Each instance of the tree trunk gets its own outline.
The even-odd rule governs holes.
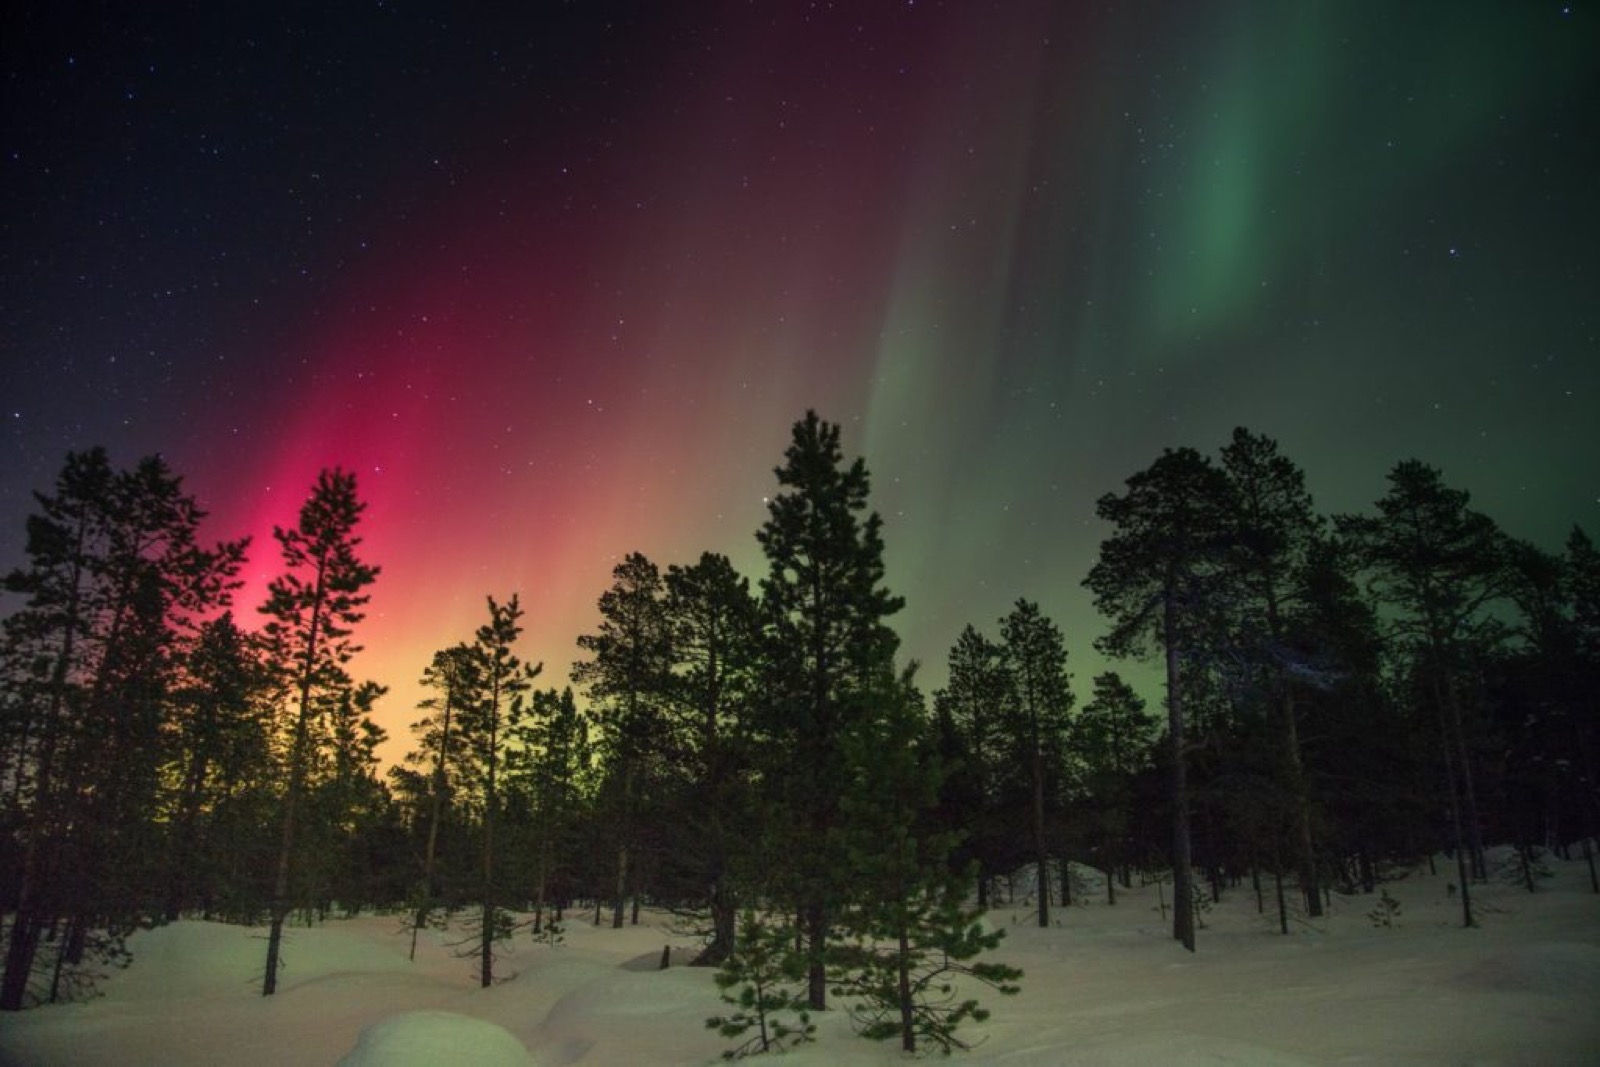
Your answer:
[[[1038,924],[1042,929],[1050,925],[1049,915],[1050,885],[1044,827],[1044,799],[1043,762],[1037,737],[1035,737],[1032,758],[1034,843],[1037,868],[1038,912]]]
[[[433,795],[430,807],[430,822],[425,851],[423,875],[424,898],[419,904],[413,925],[409,958],[414,959],[419,929],[425,925],[439,895],[436,854],[448,786],[446,763],[448,757],[452,720],[453,694],[446,688],[441,728],[440,748],[436,758],[433,779]],[[447,686],[454,683],[447,681]]]
[[[0,985],[0,1010],[19,1011],[23,1006],[41,932],[41,925],[37,915],[30,909],[26,911],[19,909],[12,919],[3,985]]]
[[[482,863],[483,893],[480,951],[480,988],[488,988],[493,983],[493,946],[496,922],[496,907],[493,865],[494,861],[494,818],[497,801],[496,792],[499,705],[500,697],[498,680],[491,696],[492,706],[490,723],[483,828],[484,837]]]
[[[1297,713],[1293,689],[1281,664],[1274,671],[1280,717],[1283,753],[1294,811],[1295,855],[1298,879],[1309,917],[1320,917],[1323,913],[1317,874],[1315,852],[1311,830],[1310,803],[1298,737]],[[1265,587],[1269,632],[1274,642],[1282,640],[1282,627],[1274,575],[1267,574]]]
[[[1466,835],[1464,843],[1469,850],[1472,876],[1481,883],[1488,880],[1475,787],[1469,751],[1466,743],[1458,689],[1453,673],[1448,673],[1445,680],[1446,709],[1449,716],[1450,736],[1446,741],[1453,740],[1459,762]]]
[[[326,594],[326,559],[318,559],[317,577],[298,687],[298,707],[294,740],[291,750],[290,777],[275,875],[268,943],[262,994],[267,997],[275,993],[280,959],[283,925],[288,913],[291,865],[297,827],[297,812],[307,773],[311,695],[319,649]]]
[[[1442,748],[1448,786],[1449,811],[1452,828],[1460,894],[1462,903],[1463,927],[1468,928],[1475,926],[1471,905],[1468,865],[1453,754],[1453,745],[1445,718],[1445,709],[1439,708]]]
[[[825,909],[820,903],[810,903],[805,906],[803,924],[805,932],[808,961],[807,978],[807,996],[809,1010],[820,1011],[826,1010],[826,999],[827,991],[825,954],[828,922]]]
[[[38,905],[41,884],[46,881],[50,865],[45,843],[53,813],[54,771],[63,710],[79,626],[84,622],[81,614],[83,573],[81,562],[87,536],[87,520],[81,516],[76,529],[68,600],[63,610],[64,628],[59,649],[53,662],[39,754],[35,772],[34,806],[27,820],[16,907],[8,942],[4,974],[0,979],[0,1011],[21,1011],[32,971],[42,926]]]
[[[737,912],[734,896],[727,884],[727,879],[723,875],[713,884],[710,896],[710,908],[712,923],[712,939],[703,953],[694,961],[696,965],[714,966],[719,965],[727,959],[735,947]]]
[[[906,924],[902,921],[899,932],[897,960],[897,989],[901,1022],[903,1052],[916,1053],[916,1040],[914,1024],[914,1005],[912,999],[909,970],[910,948]]]
[[[1169,728],[1172,750],[1171,786],[1174,815],[1173,834],[1174,936],[1188,951],[1195,951],[1195,933],[1192,892],[1191,848],[1186,780],[1186,755],[1184,749],[1184,724],[1182,708],[1176,594],[1169,580],[1164,599],[1164,641],[1166,648],[1166,663]]]
[[[548,830],[541,835],[538,853],[535,882],[533,934],[538,935],[543,931],[547,889],[548,849]],[[551,925],[556,925],[556,920],[553,916],[550,921]]]
[[[263,996],[274,995],[277,987],[277,974],[280,962],[283,927],[290,909],[289,898],[291,867],[297,829],[298,808],[304,784],[308,727],[310,678],[308,673],[302,685],[302,700],[291,757],[291,777],[284,805],[284,817],[280,837],[271,908],[267,955],[262,991]]]
[[[1296,858],[1301,891],[1311,918],[1321,917],[1323,913],[1314,845],[1311,829],[1310,804],[1298,738],[1297,715],[1292,692],[1286,682],[1282,682],[1284,695],[1282,705],[1285,735],[1285,756],[1288,766],[1295,810]]]
[[[625,915],[627,896],[627,882],[629,870],[629,856],[626,844],[618,847],[615,883],[612,904],[612,929],[621,929],[625,924]]]

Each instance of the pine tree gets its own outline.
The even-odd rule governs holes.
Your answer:
[[[493,983],[494,945],[510,933],[509,919],[502,909],[497,867],[495,828],[501,805],[499,781],[508,748],[526,711],[525,695],[542,669],[542,664],[528,666],[512,649],[522,632],[522,611],[516,593],[504,604],[487,597],[490,620],[478,629],[473,649],[477,690],[462,711],[462,730],[475,762],[481,806],[481,908],[477,934],[480,986],[486,988]]]
[[[796,933],[792,927],[768,921],[753,911],[745,910],[740,920],[733,949],[719,964],[714,980],[721,993],[721,999],[735,1008],[735,1012],[706,1019],[707,1028],[716,1029],[723,1038],[740,1038],[754,1029],[755,1033],[734,1048],[724,1051],[723,1059],[732,1060],[754,1054],[780,1051],[813,1041],[816,1027],[810,1020],[801,986],[805,978],[804,958],[793,949]],[[738,986],[736,995],[728,992]]]
[[[1589,867],[1592,891],[1600,895],[1600,878],[1591,839],[1600,834],[1600,739],[1596,735],[1596,724],[1600,722],[1600,699],[1596,695],[1600,690],[1600,555],[1586,531],[1575,525],[1569,536],[1563,560],[1563,583],[1570,601],[1573,637],[1576,647],[1573,664],[1576,676],[1573,685],[1584,713],[1573,717],[1571,734],[1583,785],[1579,792],[1580,802],[1587,812],[1587,834],[1583,835],[1584,855]]]
[[[169,855],[165,912],[170,921],[197,905],[209,915],[220,897],[237,902],[241,894],[229,872],[257,867],[256,856],[238,857],[239,849],[249,848],[254,835],[233,830],[242,807],[241,796],[271,777],[270,729],[265,712],[269,679],[256,642],[239,629],[230,611],[203,625],[194,643],[182,656],[178,681],[174,690],[168,776],[178,783],[167,851]]]
[[[1299,468],[1279,452],[1275,440],[1238,428],[1221,454],[1223,472],[1230,481],[1236,506],[1233,558],[1244,595],[1235,599],[1242,629],[1249,633],[1269,682],[1280,738],[1283,786],[1291,804],[1296,865],[1308,915],[1318,918],[1323,910],[1311,826],[1311,804],[1302,761],[1293,677],[1305,667],[1288,641],[1288,613],[1292,583],[1321,527]]]
[[[1050,881],[1048,859],[1048,823],[1064,770],[1065,738],[1074,699],[1066,666],[1067,653],[1059,629],[1031,602],[1021,599],[1001,622],[1001,662],[1009,677],[1009,702],[1002,724],[1010,750],[1028,770],[1031,794],[1032,842],[1038,877],[1038,926],[1049,927]],[[1063,877],[1067,877],[1067,863],[1062,857]]]
[[[558,927],[559,906],[565,895],[555,890],[576,863],[568,851],[576,846],[576,836],[583,809],[582,781],[589,769],[588,723],[579,711],[570,687],[558,692],[553,689],[533,692],[530,715],[516,731],[515,743],[508,755],[508,770],[513,773],[515,786],[527,796],[532,825],[531,830],[533,908],[532,931],[536,938],[548,938]]]
[[[770,568],[761,585],[765,637],[768,767],[779,794],[772,800],[793,817],[783,829],[783,847],[795,860],[793,895],[808,953],[808,1003],[814,1011],[827,1007],[826,953],[842,868],[829,836],[840,820],[839,798],[854,772],[840,743],[848,730],[870,712],[869,697],[891,668],[897,639],[884,621],[904,604],[883,587],[881,518],[867,511],[870,480],[863,460],[844,465],[839,428],[811,412],[794,426],[784,465],[775,471],[782,491],[768,502],[769,518],[757,534]]]
[[[364,618],[361,610],[370,598],[363,590],[374,581],[380,569],[362,562],[356,554],[362,540],[354,532],[366,505],[358,499],[355,475],[336,469],[322,471],[293,528],[274,528],[286,571],[270,583],[268,599],[260,611],[269,618],[264,630],[268,658],[282,685],[292,720],[287,756],[286,781],[273,887],[263,995],[276,992],[283,926],[292,907],[299,824],[315,753],[317,701],[350,684],[343,667],[359,648],[350,641],[353,626]]]
[[[863,769],[840,802],[844,821],[838,831],[852,879],[851,893],[840,920],[852,939],[830,952],[834,992],[852,999],[851,1014],[860,1034],[874,1040],[898,1038],[904,1052],[917,1053],[920,1042],[930,1042],[943,1052],[966,1047],[955,1032],[967,1020],[983,1021],[989,1014],[974,997],[958,997],[954,982],[962,975],[1007,994],[1016,992],[1020,971],[976,957],[998,945],[1004,931],[985,931],[979,910],[965,906],[967,876],[950,872],[948,858],[955,836],[927,826],[944,774],[914,681],[915,663],[897,679],[888,679],[877,694],[870,715],[854,723],[843,741],[853,763]]]
[[[1439,470],[1411,459],[1398,464],[1389,474],[1390,490],[1378,503],[1378,516],[1340,516],[1336,521],[1340,534],[1354,546],[1380,600],[1396,610],[1390,638],[1420,649],[1416,669],[1437,710],[1459,868],[1464,926],[1474,925],[1468,880],[1486,878],[1472,755],[1467,743],[1463,687],[1469,659],[1484,640],[1488,606],[1508,593],[1505,539],[1491,519],[1469,508],[1469,494],[1446,486]]]
[[[1320,742],[1306,751],[1307,778],[1319,782],[1319,810],[1328,823],[1328,838],[1341,841],[1362,873],[1364,886],[1375,886],[1375,865],[1388,860],[1412,862],[1432,838],[1431,813],[1437,806],[1430,785],[1435,779],[1423,761],[1429,747],[1415,719],[1399,701],[1399,689],[1385,673],[1390,653],[1381,633],[1377,610],[1357,583],[1348,545],[1320,538],[1312,547],[1297,578],[1296,602],[1289,618],[1289,641],[1323,678],[1303,688],[1296,706],[1309,735]]]
[[[1146,470],[1129,477],[1125,495],[1106,494],[1097,504],[1097,514],[1115,530],[1101,545],[1099,557],[1084,584],[1093,592],[1097,609],[1111,621],[1112,629],[1097,644],[1106,654],[1117,657],[1141,654],[1153,644],[1164,650],[1165,656],[1173,813],[1174,937],[1194,951],[1194,917],[1190,903],[1191,849],[1184,726],[1184,690],[1181,667],[1186,658],[1204,654],[1208,638],[1207,623],[1215,614],[1233,507],[1228,482],[1204,456],[1188,448],[1166,451]]]
[[[697,963],[717,964],[733,949],[739,904],[735,884],[735,864],[750,851],[746,845],[755,832],[750,791],[751,706],[755,696],[759,615],[748,581],[737,574],[727,557],[706,552],[694,566],[667,569],[665,610],[672,652],[664,742],[667,761],[679,784],[674,824],[678,832],[665,852],[678,871],[678,879],[691,893],[706,886],[712,928],[709,943]]]
[[[459,644],[436,652],[420,683],[433,692],[418,707],[432,713],[411,726],[420,747],[406,756],[407,764],[428,766],[427,834],[422,857],[422,882],[418,890],[411,931],[410,955],[414,960],[418,933],[430,922],[442,896],[439,872],[439,846],[441,831],[448,816],[452,793],[458,788],[464,759],[458,719],[468,701],[474,699],[479,687],[478,663],[471,645]]]
[[[1010,843],[1002,839],[1004,821],[997,805],[1003,770],[1010,762],[1002,723],[1008,708],[1013,707],[1010,676],[1002,660],[1002,648],[968,624],[948,654],[948,684],[934,695],[936,713],[950,723],[949,756],[959,755],[958,763],[950,769],[949,786],[963,789],[968,801],[959,818],[968,831],[966,846],[977,862],[977,900],[980,907],[988,906],[989,882],[1012,852]]]
[[[328,753],[325,769],[310,794],[308,840],[316,842],[311,851],[316,858],[311,865],[321,873],[320,900],[326,906],[338,901],[346,915],[355,915],[364,905],[392,902],[387,893],[396,876],[404,877],[396,858],[376,854],[371,848],[384,838],[392,799],[377,773],[379,747],[387,740],[386,731],[372,719],[376,704],[388,689],[368,680],[340,691],[329,701],[325,715]]]
[[[200,548],[197,531],[204,514],[160,457],[144,458],[130,470],[114,471],[103,449],[68,456],[52,495],[37,495],[39,512],[28,519],[28,567],[6,577],[6,589],[27,599],[4,620],[7,729],[3,763],[12,822],[19,830],[11,889],[16,901],[0,988],[0,1010],[17,1010],[27,1000],[41,935],[47,927],[56,932],[57,953],[43,999],[58,1000],[93,946],[119,956],[121,934],[163,910],[161,890],[164,831],[156,816],[163,797],[166,729],[177,681],[177,665],[204,617],[226,608],[245,542]]]
[[[1079,713],[1076,726],[1077,748],[1087,770],[1090,799],[1098,815],[1102,854],[1106,872],[1108,903],[1115,904],[1118,869],[1127,859],[1122,846],[1128,823],[1134,776],[1149,761],[1149,750],[1155,739],[1156,723],[1148,713],[1143,699],[1115,672],[1105,672],[1095,676],[1093,697]]]
[[[597,633],[578,637],[579,648],[593,657],[573,665],[572,679],[585,689],[596,707],[607,753],[617,858],[612,903],[612,926],[623,926],[626,898],[638,875],[629,865],[637,862],[643,823],[638,814],[643,795],[649,791],[663,726],[672,635],[667,623],[663,583],[658,567],[640,553],[631,553],[613,571],[614,585],[599,598],[601,623]]]

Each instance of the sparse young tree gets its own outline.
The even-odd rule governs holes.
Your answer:
[[[460,734],[459,718],[467,702],[475,698],[479,689],[478,664],[472,645],[460,644],[436,652],[420,681],[431,693],[418,707],[431,713],[412,726],[420,748],[406,755],[407,764],[428,765],[428,826],[422,861],[422,882],[413,919],[410,953],[414,959],[418,932],[429,923],[441,897],[438,858],[441,831],[448,814],[451,797],[461,778],[464,758]]]
[[[481,809],[481,907],[478,934],[479,977],[482,988],[493,984],[494,944],[509,933],[509,925],[502,908],[498,878],[495,828],[501,804],[499,780],[509,747],[526,712],[525,696],[543,665],[526,665],[512,649],[522,632],[521,620],[523,613],[515,593],[503,604],[487,597],[490,620],[478,629],[473,647],[477,688],[461,711],[461,729],[472,754]]]
[[[854,884],[839,919],[852,939],[830,951],[835,993],[851,998],[851,1014],[859,1033],[873,1040],[899,1039],[902,1051],[914,1054],[929,1043],[943,1052],[967,1047],[955,1032],[966,1020],[983,1021],[989,1014],[974,997],[958,997],[953,981],[961,975],[1007,994],[1016,992],[1021,971],[976,958],[997,946],[1004,932],[983,929],[980,910],[966,906],[968,876],[950,872],[948,860],[955,835],[928,826],[944,774],[914,678],[914,662],[898,679],[888,678],[876,695],[869,715],[854,723],[843,742],[851,762],[862,769],[841,799],[842,824],[838,834]]]
[[[315,719],[319,702],[350,684],[344,666],[358,649],[349,639],[371,595],[363,591],[376,579],[380,568],[362,562],[356,554],[362,540],[354,533],[366,505],[358,498],[355,475],[336,468],[322,471],[293,528],[274,528],[286,571],[270,583],[268,599],[261,609],[268,620],[263,632],[268,660],[280,683],[290,720],[282,819],[273,886],[263,996],[276,992],[284,923],[292,907],[299,824],[314,760],[317,735]]]
[[[727,1039],[740,1038],[755,1030],[738,1045],[723,1052],[723,1059],[732,1060],[755,1054],[784,1050],[813,1041],[816,1027],[811,1021],[802,987],[806,976],[803,958],[792,949],[796,933],[791,926],[772,922],[750,909],[741,916],[734,948],[720,963],[713,979],[721,992],[721,999],[737,1009],[729,1014],[708,1018],[705,1025]],[[728,992],[738,986],[737,994]]]

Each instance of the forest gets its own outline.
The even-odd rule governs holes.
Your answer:
[[[349,672],[378,565],[363,557],[361,492],[352,473],[324,470],[292,526],[275,529],[276,575],[264,604],[233,603],[249,543],[206,541],[203,511],[160,456],[119,469],[101,448],[71,454],[27,521],[26,559],[5,577],[0,640],[0,1010],[81,999],[126,958],[131,933],[188,916],[264,928],[260,992],[276,992],[285,925],[365,912],[389,914],[414,937],[448,922],[478,983],[490,986],[507,943],[559,944],[568,923],[630,924],[643,906],[671,911],[695,935],[729,1010],[709,1021],[740,1055],[808,1041],[814,1012],[844,1006],[862,1034],[912,1050],[963,1048],[960,1028],[990,1011],[966,992],[1013,993],[1025,976],[985,957],[1001,939],[980,917],[1026,878],[1039,926],[1087,890],[1074,871],[1100,869],[1107,902],[1132,885],[1162,884],[1178,949],[1197,950],[1197,913],[1230,889],[1253,892],[1283,932],[1339,894],[1376,894],[1394,872],[1449,856],[1462,926],[1475,925],[1473,888],[1489,878],[1486,845],[1513,845],[1525,889],[1537,892],[1547,857],[1582,858],[1597,894],[1596,692],[1600,690],[1600,556],[1580,528],[1556,551],[1513,539],[1428,463],[1400,461],[1368,513],[1320,514],[1300,468],[1269,438],[1241,428],[1214,453],[1170,448],[1093,506],[1108,531],[1084,583],[1106,625],[1096,646],[1112,659],[1153,664],[1165,681],[1159,710],[1109,670],[1076,692],[1064,633],[1024,591],[1005,617],[966,625],[948,652],[946,684],[926,693],[892,626],[904,598],[885,584],[885,546],[864,459],[845,457],[839,427],[810,413],[795,424],[758,537],[767,573],[746,577],[717,552],[663,567],[637,552],[617,564],[569,679],[549,680],[519,642],[524,611],[517,591],[490,591],[476,632],[450,635],[420,672],[425,691],[404,762],[384,768],[372,711],[386,688]]]

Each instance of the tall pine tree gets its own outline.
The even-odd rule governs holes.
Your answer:
[[[1103,672],[1094,678],[1092,698],[1084,705],[1077,719],[1077,751],[1084,762],[1106,876],[1108,903],[1115,904],[1118,871],[1128,859],[1124,849],[1134,777],[1148,761],[1156,723],[1146,710],[1144,700],[1115,672]]]
[[[1195,931],[1191,886],[1192,860],[1186,767],[1183,665],[1186,657],[1202,656],[1215,639],[1214,628],[1207,629],[1216,614],[1233,510],[1230,487],[1225,477],[1199,452],[1185,448],[1165,451],[1149,468],[1130,477],[1124,495],[1107,494],[1097,503],[1097,514],[1114,528],[1084,584],[1093,592],[1097,609],[1110,620],[1111,630],[1097,643],[1106,654],[1118,657],[1142,654],[1154,646],[1164,650],[1173,814],[1174,937],[1193,952]]]
[[[1007,821],[999,807],[1000,783],[1011,756],[1006,747],[1003,720],[1012,702],[1009,674],[1002,660],[1002,648],[970,625],[965,627],[948,653],[948,686],[934,694],[936,714],[950,726],[950,747],[959,752],[958,764],[950,769],[946,792],[960,791],[967,800],[959,817],[968,834],[963,845],[977,863],[977,901],[980,907],[988,907],[990,880],[1011,860],[1014,849],[1005,831]]]
[[[621,928],[629,889],[637,887],[637,865],[645,822],[639,817],[641,805],[651,786],[660,748],[672,635],[666,618],[664,582],[656,565],[640,553],[631,553],[613,569],[614,584],[599,599],[601,622],[597,633],[578,637],[578,647],[592,658],[573,665],[572,679],[586,690],[597,711],[608,758],[607,797],[616,852],[612,916],[613,928]]]
[[[1295,581],[1321,525],[1300,469],[1280,452],[1274,440],[1239,427],[1221,453],[1222,469],[1231,484],[1236,505],[1233,560],[1241,582],[1233,607],[1251,647],[1252,657],[1267,680],[1279,738],[1280,778],[1290,806],[1295,862],[1308,915],[1322,916],[1322,901],[1312,834],[1311,805],[1301,752],[1294,680],[1305,668],[1288,639],[1290,602]]]
[[[380,569],[361,561],[357,554],[362,539],[354,534],[366,505],[358,498],[355,474],[336,469],[322,471],[293,528],[274,528],[285,571],[270,584],[268,599],[261,609],[268,621],[263,631],[269,660],[281,683],[290,723],[285,785],[271,905],[269,934],[262,993],[270,996],[276,991],[284,924],[292,907],[299,824],[315,753],[318,702],[350,684],[344,667],[359,648],[349,639],[371,595],[363,591],[375,580]]]
[[[838,801],[855,773],[841,739],[870,712],[871,696],[891,673],[897,638],[884,621],[904,604],[885,589],[881,519],[868,511],[869,476],[863,459],[844,464],[839,427],[810,412],[794,428],[783,466],[775,470],[781,491],[768,502],[769,517],[757,535],[770,569],[761,586],[765,635],[768,771],[793,824],[783,828],[784,846],[795,862],[792,896],[806,944],[808,1004],[816,1011],[827,1007],[826,959],[832,919],[843,891],[839,881],[844,865],[835,836],[842,819]]]
[[[499,779],[505,767],[507,751],[526,712],[526,694],[543,665],[526,665],[512,648],[521,634],[523,612],[515,593],[503,604],[487,597],[489,620],[478,629],[473,649],[477,690],[462,711],[462,730],[473,755],[481,805],[481,854],[480,913],[477,949],[480,985],[485,988],[493,983],[494,945],[506,935],[508,922],[503,912],[495,833],[502,802]]]
[[[1059,628],[1032,603],[1022,598],[1001,621],[1001,662],[1009,677],[1008,702],[1002,723],[1011,753],[1028,771],[1033,854],[1037,866],[1038,892],[1037,918],[1039,927],[1050,926],[1049,821],[1056,808],[1064,772],[1066,733],[1074,700],[1066,667],[1067,654]],[[1062,856],[1062,877],[1070,877],[1066,862]]]
[[[747,843],[755,831],[750,792],[751,707],[756,695],[758,612],[748,584],[726,557],[706,552],[694,566],[670,566],[666,576],[666,611],[672,646],[665,739],[668,761],[679,781],[674,822],[679,830],[667,852],[683,884],[706,888],[711,922],[711,939],[697,963],[717,965],[734,949],[739,903],[735,889],[735,865],[749,860]]]
[[[1467,682],[1472,658],[1498,630],[1487,612],[1492,603],[1505,597],[1510,589],[1506,539],[1491,518],[1470,508],[1469,493],[1446,486],[1441,471],[1412,459],[1396,465],[1389,474],[1390,490],[1377,502],[1377,516],[1338,516],[1338,533],[1352,544],[1381,602],[1394,609],[1390,638],[1419,652],[1413,668],[1437,712],[1457,850],[1464,926],[1474,925],[1468,880],[1486,878],[1473,756],[1467,737]]]
[[[41,999],[59,1000],[95,941],[115,952],[125,931],[165,908],[159,888],[166,833],[157,818],[164,793],[165,733],[178,685],[178,665],[204,619],[226,608],[245,542],[201,548],[197,531],[204,514],[160,457],[146,457],[130,470],[114,471],[103,449],[69,455],[52,494],[38,494],[39,511],[28,518],[28,566],[6,577],[7,591],[27,598],[4,622],[6,743],[2,771],[7,779],[8,821],[18,829],[7,887],[16,902],[0,987],[0,1010],[17,1010],[28,999],[41,933],[54,930],[57,950]]]

